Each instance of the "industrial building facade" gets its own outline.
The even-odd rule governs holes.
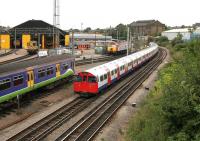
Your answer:
[[[20,48],[26,49],[30,42],[32,41],[37,42],[39,48],[42,49],[49,49],[57,47],[56,44],[55,40],[56,38],[56,32],[59,32],[59,44],[63,46],[68,46],[69,44],[69,33],[66,32],[53,26],[52,25],[40,20],[30,20],[12,28],[6,33],[1,33],[0,36],[0,49],[7,49],[11,48],[22,49]]]
[[[131,33],[135,36],[156,36],[162,33],[165,29],[165,25],[160,22],[156,20],[142,20],[140,21],[132,22],[130,25]]]

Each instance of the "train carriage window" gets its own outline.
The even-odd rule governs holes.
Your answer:
[[[69,64],[63,64],[63,70],[67,70],[69,68],[68,65]]]
[[[112,70],[111,73],[111,75],[114,75],[114,70]]]
[[[38,78],[41,78],[45,76],[45,70],[43,69],[41,70],[39,70],[38,73]]]
[[[117,69],[115,69],[115,74],[117,74]]]
[[[104,74],[104,80],[107,79],[107,74]]]
[[[100,76],[100,81],[103,81],[103,76],[104,75]]]
[[[88,82],[93,83],[97,82],[97,81],[96,77],[92,76],[89,76],[88,78]]]
[[[49,67],[48,69],[47,67],[47,75],[50,75],[54,73],[53,67]]]
[[[17,86],[23,84],[24,79],[23,75],[18,75],[20,76],[14,76],[13,81],[14,86]]]
[[[0,91],[2,91],[10,88],[11,86],[11,79],[9,77],[8,79],[0,80]]]

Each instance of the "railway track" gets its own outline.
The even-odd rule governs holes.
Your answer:
[[[70,128],[67,130],[60,136],[55,140],[58,141],[86,141],[91,140],[98,131],[106,122],[117,110],[132,94],[148,77],[159,65],[166,56],[166,52],[162,50],[160,56],[159,56],[153,61],[145,67],[135,76],[137,77],[132,77],[126,84],[121,87],[108,98],[106,100],[96,107],[82,118],[75,124]]]
[[[0,53],[0,57],[3,57],[11,54],[15,52],[17,50],[14,49],[12,50],[11,50],[5,53],[1,54]]]
[[[58,127],[60,126],[75,115],[86,107],[92,102],[96,100],[96,97],[89,99],[82,98],[78,98],[67,104],[62,107],[53,113],[49,115],[41,120],[35,123],[31,126],[19,133],[7,140],[10,141],[27,141],[40,140],[44,138],[45,136],[49,134]]]
[[[6,61],[0,62],[0,65],[11,63],[18,62],[16,61],[24,60],[32,56],[30,55],[26,55],[12,59]]]
[[[95,63],[100,62],[113,60],[118,58],[123,57],[121,55],[119,56],[106,56],[93,58],[85,59],[76,61],[75,65],[77,66],[81,66],[82,65]]]

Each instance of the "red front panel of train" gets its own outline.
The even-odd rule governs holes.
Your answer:
[[[74,82],[73,84],[74,88],[74,92],[80,93],[84,93],[97,94],[98,92],[98,83],[94,83],[84,82]]]
[[[98,84],[96,80],[96,77],[95,77],[88,73],[79,73],[76,77],[76,79],[73,84],[74,88],[74,92],[81,93],[96,94],[98,93]]]

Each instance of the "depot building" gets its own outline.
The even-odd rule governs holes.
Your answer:
[[[51,49],[57,47],[56,45],[56,41],[55,41],[58,35],[59,35],[59,44],[62,46],[68,46],[69,44],[69,33],[58,28],[57,28],[50,24],[41,20],[30,20],[23,23],[12,28],[6,32],[1,32],[0,35],[0,49],[15,49],[13,48],[20,49],[26,49],[28,45],[31,41],[35,41],[38,43],[38,47],[41,49]],[[60,34],[55,34],[58,33]]]

